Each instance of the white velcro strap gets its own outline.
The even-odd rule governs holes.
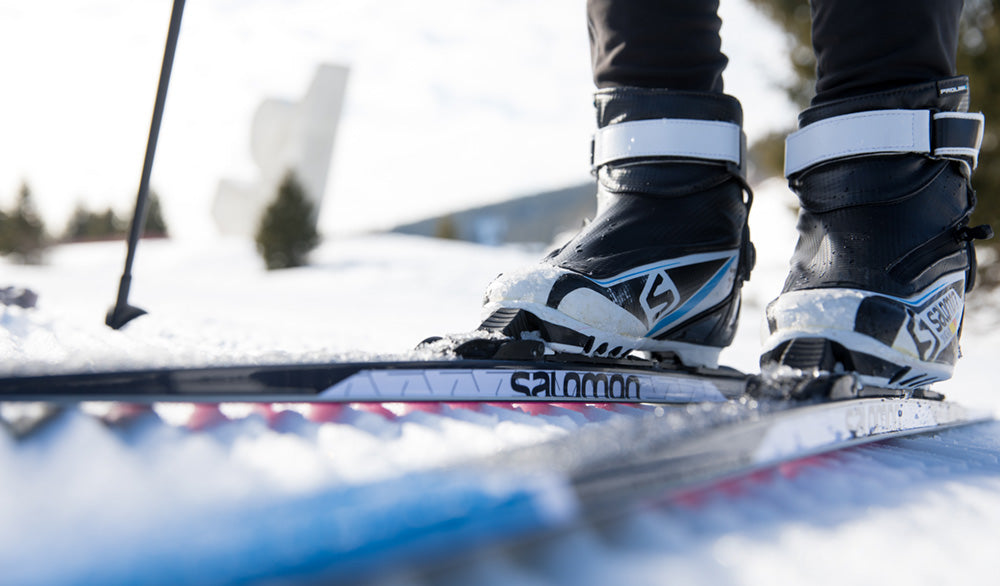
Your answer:
[[[785,151],[785,176],[789,176],[823,162],[867,154],[915,153],[959,159],[971,169],[975,169],[982,140],[984,119],[982,114],[947,112],[935,114],[928,110],[879,110],[844,115],[816,122],[788,136]],[[938,134],[942,140],[934,140]]]
[[[594,135],[592,167],[596,169],[611,162],[629,159],[656,157],[692,158],[732,163],[737,166],[741,165],[742,131],[739,125],[731,122],[685,119],[651,119],[613,124],[599,129]]]

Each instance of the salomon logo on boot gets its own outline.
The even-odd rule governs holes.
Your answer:
[[[945,276],[925,291],[906,299],[859,290],[826,288],[785,293],[767,307],[767,318],[770,335],[766,342],[762,363],[777,363],[799,369],[830,372],[851,371],[858,373],[863,381],[872,385],[905,388],[919,388],[950,377],[959,354],[958,342],[964,304],[963,297],[965,286],[964,273]]]
[[[556,350],[597,356],[618,357],[634,350],[676,354],[687,365],[715,365],[721,347],[728,343],[735,328],[738,311],[738,250],[694,255],[635,268],[609,278],[597,279],[557,267],[538,267],[502,276],[489,285],[485,310],[489,314],[482,328],[522,336],[533,331]]]

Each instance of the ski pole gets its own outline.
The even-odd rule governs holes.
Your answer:
[[[185,0],[174,0],[152,118],[140,183],[134,212],[129,229],[127,255],[115,305],[108,311],[105,323],[113,329],[119,329],[133,319],[148,312],[128,304],[128,296],[131,283],[133,262],[137,245],[145,225],[151,172],[175,52]]]

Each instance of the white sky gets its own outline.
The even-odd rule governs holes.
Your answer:
[[[332,2],[321,0],[188,0],[151,182],[162,197],[169,225],[180,238],[214,234],[209,211],[220,178],[251,180],[256,172],[249,156],[249,125],[254,110],[264,97],[297,98],[305,91],[317,63],[334,61],[352,69],[320,226],[328,234],[359,231],[587,180],[588,139],[593,129],[588,51],[583,0],[438,0],[416,3],[403,0]],[[111,205],[124,214],[130,214],[138,184],[171,6],[170,0],[51,0],[36,2],[0,1],[0,203],[10,204],[22,180],[28,180],[51,231],[60,231],[75,203],[82,201],[95,208]],[[794,112],[770,83],[785,73],[782,36],[742,0],[723,2],[724,48],[731,60],[726,89],[744,100],[749,138],[794,121]]]

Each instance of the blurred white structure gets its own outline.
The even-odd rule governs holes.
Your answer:
[[[262,212],[276,195],[279,184],[289,170],[294,171],[309,198],[313,201],[318,216],[328,177],[335,136],[344,99],[349,69],[342,65],[322,64],[318,69],[304,97],[298,102],[276,99],[268,99],[261,103],[254,115],[251,130],[251,153],[260,173],[256,181],[244,182],[224,179],[220,182],[212,208],[212,215],[221,234],[253,237]]]

